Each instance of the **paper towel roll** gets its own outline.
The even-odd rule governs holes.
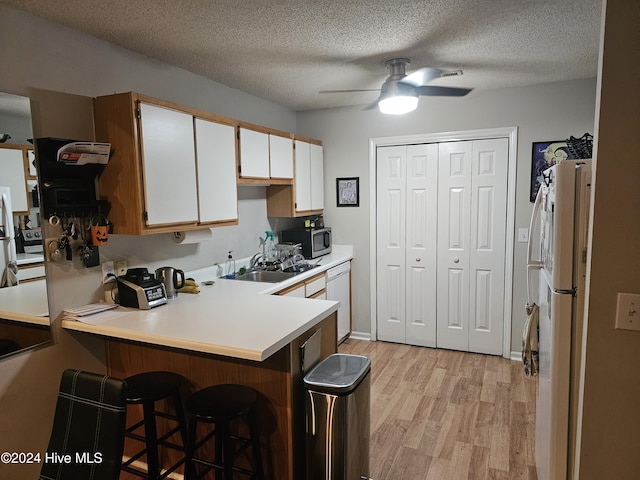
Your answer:
[[[173,241],[178,244],[191,244],[200,243],[204,241],[211,240],[213,236],[212,229],[204,229],[202,230],[197,230],[182,232],[173,232],[172,237]]]

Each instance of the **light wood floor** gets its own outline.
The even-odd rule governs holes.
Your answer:
[[[524,378],[520,363],[499,357],[378,342],[349,340],[340,345],[339,352],[366,355],[372,359],[371,384],[371,440],[370,475],[373,480],[432,480],[537,479],[534,456],[535,410],[535,381]]]
[[[372,359],[371,382],[371,438],[370,475],[373,480],[537,480],[534,457],[535,409],[535,381],[523,378],[521,363],[499,357],[378,342],[348,340],[339,347],[339,352],[366,355]],[[122,472],[120,480],[132,480],[138,478]]]

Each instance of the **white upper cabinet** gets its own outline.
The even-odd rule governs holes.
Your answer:
[[[269,161],[269,134],[240,127],[239,130],[240,154],[239,162],[240,166],[240,176],[244,178],[269,178],[270,174]]]
[[[195,128],[199,210],[199,219],[201,223],[238,219],[235,165],[236,146],[235,141],[235,127],[196,118]]]
[[[306,211],[322,210],[324,206],[323,154],[323,146],[308,143],[303,141],[295,140],[295,190],[296,206],[295,210],[299,212]]]
[[[29,208],[27,200],[27,187],[25,173],[25,165],[23,149],[19,146],[12,147],[3,145],[0,149],[0,186],[6,186],[10,187],[12,208],[14,212],[28,212]]]
[[[315,144],[310,144],[310,180],[311,210],[320,210],[324,208],[324,187],[323,164],[323,147]]]
[[[311,167],[310,144],[296,139],[295,144],[295,211],[304,211],[311,210]]]
[[[236,121],[198,110],[132,92],[94,98],[94,118],[97,141],[111,143],[111,153],[109,161],[98,180],[100,195],[106,198],[110,205],[109,215],[115,234],[140,235],[192,230],[203,228],[237,224],[236,157]]]
[[[292,138],[269,134],[270,178],[293,179],[294,175],[293,164],[293,142]]]
[[[193,119],[191,115],[170,109],[144,103],[140,103],[140,125],[142,149],[146,220],[148,226],[192,222],[198,222],[198,203],[196,187],[196,166]]]

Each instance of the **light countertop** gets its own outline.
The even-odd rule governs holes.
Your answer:
[[[215,278],[215,267],[209,267],[185,273],[199,282],[215,279],[216,283],[210,286],[200,285],[201,294],[180,294],[166,305],[149,310],[143,310],[121,307],[99,315],[98,324],[92,324],[71,320],[62,320],[62,326],[66,329],[80,331],[117,338],[256,361],[264,360],[338,309],[339,302],[315,299],[309,299],[270,295],[352,258],[352,248],[348,246],[334,246],[331,254],[324,256],[319,266],[278,284],[221,279]]]
[[[49,325],[47,291],[45,280],[36,280],[38,281],[24,282],[12,287],[0,288],[0,318],[5,319],[41,325]]]
[[[23,265],[27,265],[35,263],[40,263],[44,262],[44,253],[19,253],[16,257],[17,262],[16,262],[19,266]]]

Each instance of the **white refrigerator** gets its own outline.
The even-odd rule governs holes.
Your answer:
[[[535,448],[536,466],[539,480],[564,480],[572,477],[573,457],[575,450],[579,377],[583,326],[587,244],[591,196],[591,160],[569,160],[553,166],[544,172],[542,184],[537,196],[532,217],[528,253],[528,276],[532,270],[539,270],[539,288],[537,294],[529,291],[539,306],[539,361]]]
[[[0,186],[0,287],[6,286],[4,284],[13,285],[12,281],[5,280],[9,274],[8,268],[12,265],[12,268],[17,268],[17,258],[15,240],[15,235],[12,206],[11,202],[10,187]]]

